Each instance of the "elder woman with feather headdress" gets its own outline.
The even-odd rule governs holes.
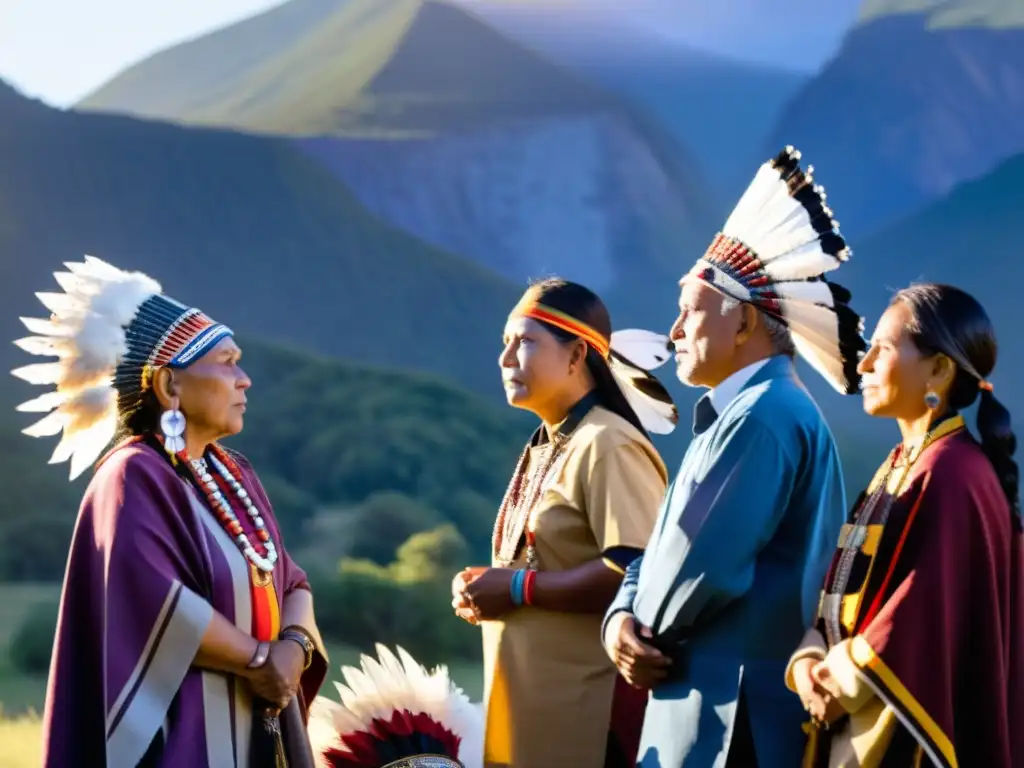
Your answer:
[[[484,644],[486,728],[483,763],[491,768],[633,766],[644,702],[643,693],[627,687],[602,652],[598,634],[601,618],[621,580],[624,569],[640,553],[649,537],[668,474],[647,433],[672,431],[677,415],[667,391],[647,372],[668,359],[668,337],[631,329],[612,334],[609,313],[597,295],[578,284],[555,278],[532,285],[507,319],[499,362],[509,404],[533,412],[543,422],[523,451],[496,520],[492,567],[466,569],[453,580],[453,604],[459,616],[482,627]]]
[[[33,336],[16,342],[28,352],[60,359],[17,369],[13,374],[34,384],[55,384],[57,389],[20,406],[21,411],[49,413],[25,433],[36,438],[64,433],[51,461],[70,460],[72,479],[91,467],[117,433],[118,445],[101,460],[82,501],[67,565],[44,714],[44,767],[83,765],[112,768],[147,766],[308,768],[313,763],[303,715],[325,676],[327,659],[314,621],[312,596],[305,576],[287,554],[267,496],[249,462],[217,441],[242,430],[250,380],[240,366],[241,351],[228,328],[162,294],[160,284],[138,272],[128,273],[89,256],[55,276],[66,292],[37,294],[52,314],[48,320],[24,319]]]

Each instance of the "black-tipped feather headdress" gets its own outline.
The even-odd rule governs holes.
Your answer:
[[[850,306],[851,292],[823,277],[849,259],[851,252],[826,202],[824,188],[813,184],[813,168],[800,169],[800,153],[790,145],[774,159],[762,165],[721,230],[691,273],[734,300],[748,303],[787,326],[799,354],[842,394],[858,393],[861,381],[856,367],[867,346],[863,333],[863,320]]]

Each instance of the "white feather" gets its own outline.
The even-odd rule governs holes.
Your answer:
[[[846,394],[846,383],[843,363],[840,359],[825,352],[814,345],[808,340],[797,335],[793,335],[793,341],[798,353],[840,394]]]
[[[56,384],[64,374],[63,367],[60,363],[54,362],[52,363],[42,363],[32,364],[18,368],[12,371],[12,375],[25,381],[31,384],[39,385]]]
[[[77,296],[62,293],[44,292],[37,292],[36,296],[44,306],[54,314],[62,318],[73,316],[84,310],[84,304]]]
[[[62,323],[35,318],[29,318],[21,317],[21,321],[31,333],[45,336],[68,337],[73,336],[74,329]]]
[[[39,396],[17,406],[16,410],[20,412],[37,412],[46,413],[60,406],[67,398],[67,394],[57,391],[52,391]]]
[[[657,434],[670,434],[674,429],[678,420],[678,412],[672,402],[662,402],[647,396],[634,385],[635,380],[649,376],[645,371],[632,368],[613,356],[610,361],[610,369],[621,391],[647,432]]]
[[[837,315],[829,308],[804,302],[780,300],[779,304],[783,315],[790,328],[792,333],[807,338],[818,348],[832,352],[838,357],[839,353],[838,320]]]
[[[808,280],[804,281],[793,281],[772,285],[773,292],[781,298],[789,301],[809,303],[833,308],[835,306],[831,290],[825,282],[820,280]]]
[[[755,218],[758,212],[768,204],[778,194],[788,195],[788,191],[777,170],[769,163],[764,163],[760,167],[727,220],[723,230],[725,234],[730,235],[737,230],[746,228],[745,222]]]
[[[22,433],[31,437],[48,437],[56,435],[64,428],[68,421],[67,416],[59,411],[56,411],[49,414],[40,420],[22,430]]]
[[[764,265],[764,272],[774,282],[784,282],[794,280],[802,280],[819,276],[832,271],[841,266],[842,262],[835,257],[823,251],[817,243],[811,243],[779,256]]]
[[[121,325],[110,323],[106,317],[90,312],[82,320],[77,337],[77,356],[82,368],[99,372],[113,369],[127,351],[125,332]]]
[[[70,353],[71,344],[67,339],[51,336],[31,336],[16,340],[14,344],[27,353],[39,356],[65,357]]]
[[[108,283],[101,292],[94,297],[91,306],[92,311],[108,319],[108,321],[118,326],[128,325],[134,317],[140,305],[150,297],[160,292],[159,283],[139,273],[131,273],[120,280]]]
[[[114,438],[117,425],[116,418],[110,418],[98,422],[89,428],[77,434],[77,444],[71,458],[69,473],[69,480],[73,481],[100,458],[105,448]]]
[[[639,329],[625,329],[611,333],[610,348],[646,371],[655,370],[672,357],[669,336]]]

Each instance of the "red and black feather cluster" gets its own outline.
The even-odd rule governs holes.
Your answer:
[[[371,721],[369,730],[346,734],[342,738],[343,744],[341,748],[329,748],[323,756],[330,768],[374,768],[416,755],[442,755],[457,761],[461,739],[449,729],[424,713],[413,714],[407,710],[395,710],[389,720],[377,718]]]

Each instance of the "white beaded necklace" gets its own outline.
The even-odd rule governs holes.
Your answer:
[[[278,559],[278,554],[275,546],[269,535],[263,540],[266,550],[266,557],[258,553],[241,527],[237,517],[210,472],[205,458],[191,459],[192,466],[206,490],[209,497],[228,526],[235,527],[240,531],[233,539],[246,558],[259,570],[265,573],[272,571]],[[215,455],[209,455],[209,461],[217,472],[231,488],[238,499],[242,502],[258,533],[266,530],[265,522],[247,492],[224,464]]]

